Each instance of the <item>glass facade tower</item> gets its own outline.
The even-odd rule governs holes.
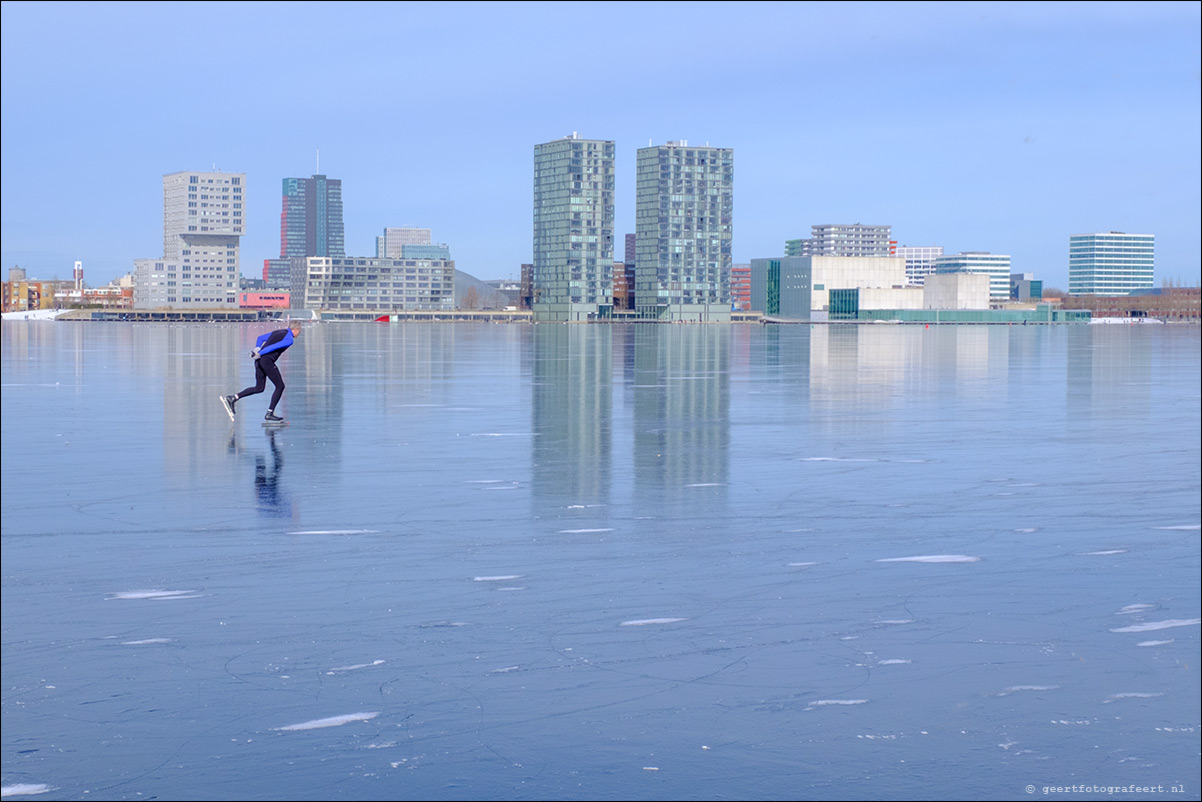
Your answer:
[[[1069,243],[1069,295],[1088,294],[1110,296],[1126,295],[1135,290],[1150,289],[1154,283],[1154,234],[1130,234],[1113,232],[1071,235]]]
[[[613,228],[614,224],[614,162],[615,146],[613,140],[586,140],[573,135],[534,147],[533,268],[533,308],[535,321],[577,321],[609,317],[612,313]]]
[[[733,148],[691,147],[684,140],[640,149],[637,154],[635,306],[640,318],[658,320],[729,321],[731,308],[730,283],[733,223]]]
[[[324,175],[315,175],[310,178],[283,178],[281,225],[281,259],[318,256],[340,258],[345,256],[343,210],[340,179],[330,179]]]

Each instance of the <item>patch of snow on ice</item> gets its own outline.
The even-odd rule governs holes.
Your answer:
[[[110,596],[108,600],[119,599],[135,599],[139,600],[146,599],[182,599],[199,598],[200,594],[193,590],[143,590],[141,591],[131,591],[117,592]]]
[[[0,796],[4,797],[20,795],[33,795],[46,793],[54,789],[45,784],[16,784],[14,785],[4,786],[0,787]]]
[[[1112,629],[1109,631],[1117,633],[1151,631],[1170,628],[1202,624],[1202,618],[1194,618],[1192,619],[1174,619],[1133,625],[1125,627]]]
[[[361,712],[313,720],[296,724],[275,728],[278,731],[300,731],[340,726],[350,722],[371,720],[378,716],[380,712]]]
[[[1142,612],[1148,610],[1154,609],[1155,605],[1144,603],[1138,603],[1125,606],[1115,613],[1117,615],[1127,615]]]
[[[1020,685],[1016,686],[1010,686],[998,695],[1003,696],[1009,695],[1013,693],[1028,691],[1047,691],[1059,689],[1059,685],[1044,686],[1042,685]]]
[[[686,618],[654,618],[652,619],[643,619],[626,621],[621,623],[620,626],[641,626],[674,623],[689,620]]]
[[[933,555],[879,559],[875,562],[885,563],[904,562],[933,563],[973,563],[982,560],[977,556],[973,556],[950,554],[945,555]]]
[[[1117,700],[1129,698],[1155,698],[1163,695],[1163,693],[1154,693],[1131,692],[1127,693],[1121,693],[1112,695],[1105,700],[1104,703],[1110,703]]]
[[[333,668],[326,671],[327,675],[337,672],[346,672],[364,668],[377,666],[385,663],[386,661],[382,659],[378,659],[370,663],[365,663]]]

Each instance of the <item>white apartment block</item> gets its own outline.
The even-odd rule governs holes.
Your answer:
[[[163,256],[157,259],[137,259],[134,271],[135,288],[134,307],[140,309],[173,308],[237,308],[240,271],[240,238],[244,232],[245,173],[183,171],[163,176]]]

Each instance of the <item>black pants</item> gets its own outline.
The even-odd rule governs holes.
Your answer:
[[[285,386],[282,376],[277,367],[274,359],[267,357],[261,357],[255,361],[256,369],[256,384],[241,391],[236,395],[239,400],[247,396],[262,393],[265,388],[267,379],[270,379],[274,386],[274,390],[269,407],[271,411],[275,410],[282,396]]]

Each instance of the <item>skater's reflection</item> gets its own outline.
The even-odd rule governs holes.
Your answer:
[[[281,488],[280,480],[283,464],[283,456],[276,439],[276,428],[266,428],[266,434],[271,454],[270,467],[264,454],[255,454],[255,489],[258,509],[265,515],[273,517],[288,517],[291,513],[291,504],[287,494]]]

